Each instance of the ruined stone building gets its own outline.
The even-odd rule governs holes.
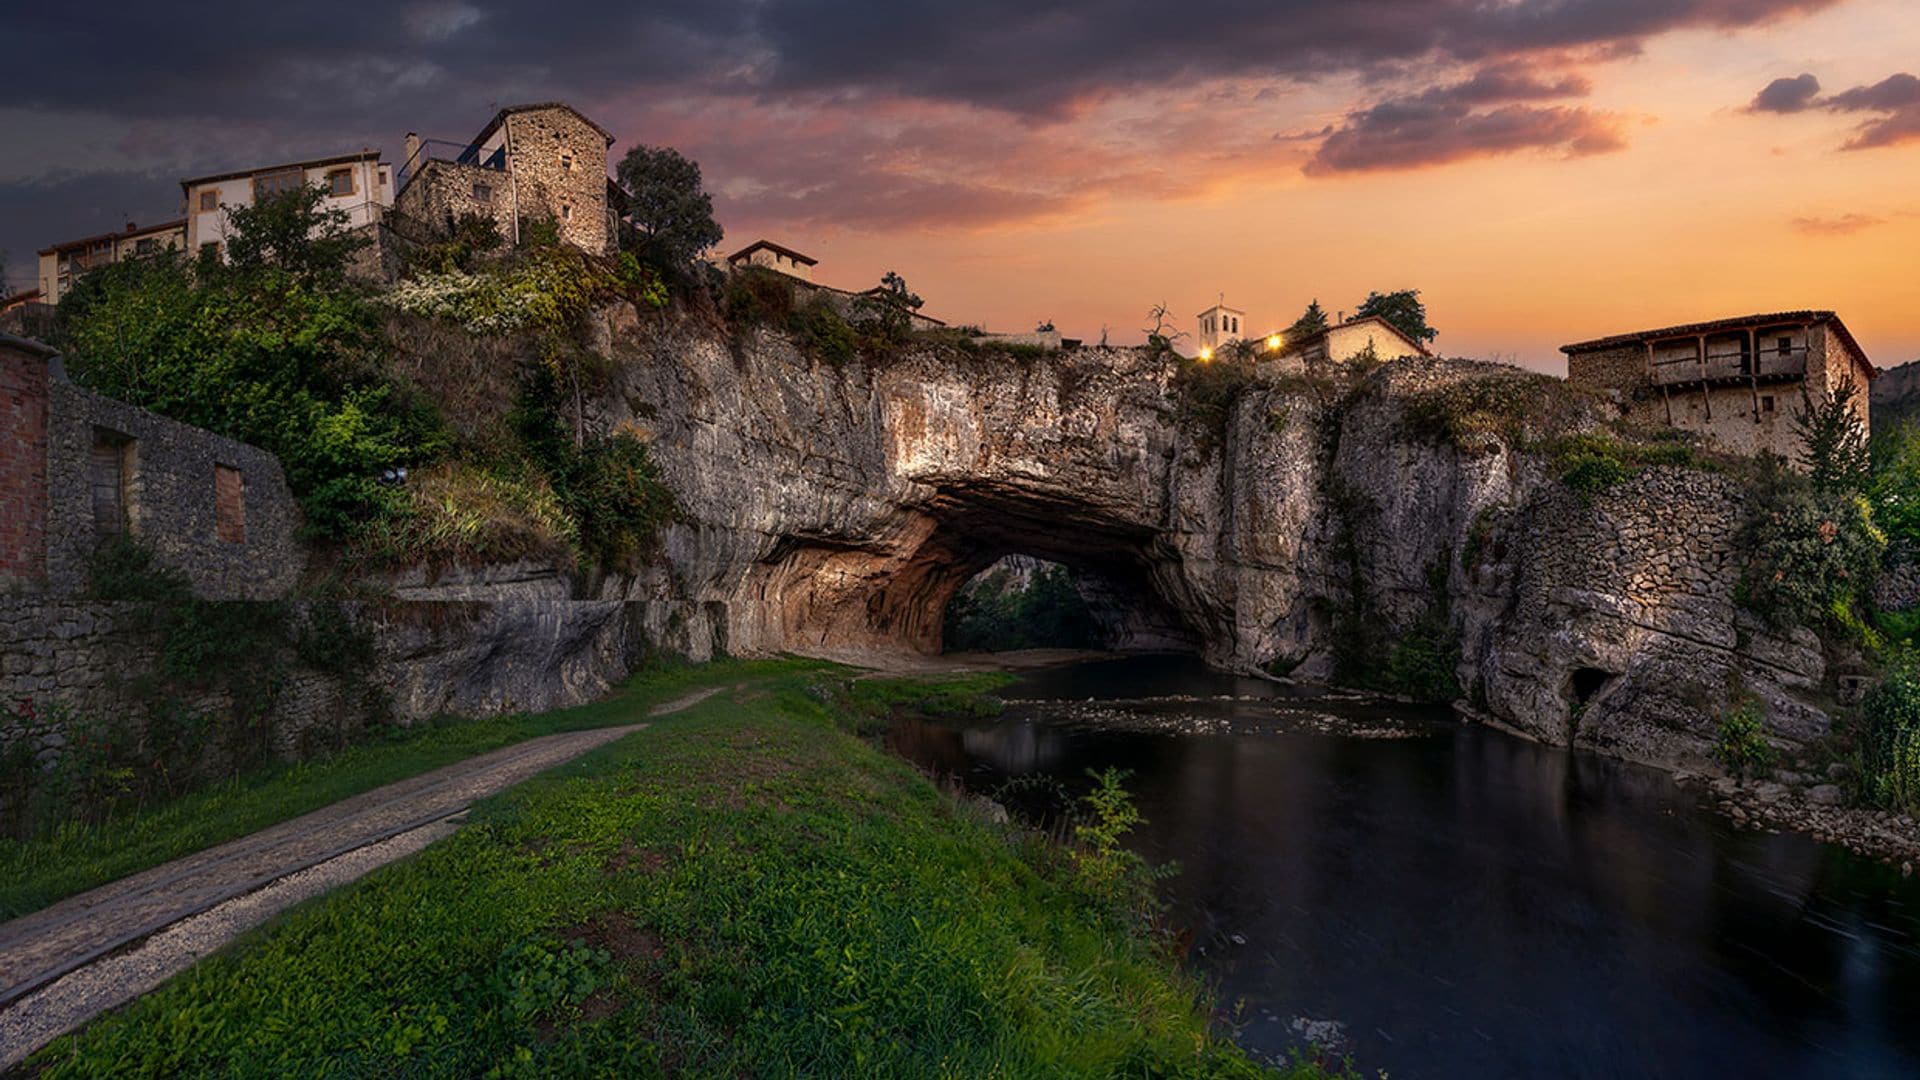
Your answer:
[[[448,233],[460,218],[475,214],[495,220],[503,237],[517,242],[524,221],[552,219],[563,240],[591,253],[609,253],[617,248],[619,215],[625,197],[608,174],[608,150],[615,136],[563,102],[514,106],[500,110],[470,142],[425,139],[409,132],[394,205],[401,226]]]
[[[1743,453],[1772,452],[1792,460],[1799,449],[1792,417],[1801,410],[1803,393],[1819,401],[1851,383],[1856,389],[1855,404],[1863,430],[1870,424],[1870,384],[1877,373],[1860,345],[1834,312],[1811,310],[1752,315],[1622,334],[1564,346],[1570,383],[1602,392],[1614,402],[1625,419],[1649,425],[1665,425],[1705,435],[1728,450]]]
[[[380,151],[368,149],[346,154],[219,173],[180,181],[186,212],[184,244],[188,252],[225,255],[230,228],[230,209],[251,206],[265,197],[304,187],[320,187],[326,193],[319,210],[344,212],[349,229],[366,229],[378,224],[395,199],[390,165],[380,162]]]
[[[68,380],[54,350],[36,341],[0,334],[0,592],[72,597],[85,591],[88,561],[103,539],[122,533],[138,537],[164,565],[186,574],[197,594],[214,599],[256,599],[282,596],[299,576],[304,560],[295,539],[300,516],[276,457],[262,450],[85,390]]]
[[[106,233],[53,245],[38,251],[38,301],[56,305],[71,289],[80,276],[91,269],[137,256],[155,254],[164,250],[186,248],[188,241],[188,223],[184,218],[142,228],[129,221],[123,231]]]

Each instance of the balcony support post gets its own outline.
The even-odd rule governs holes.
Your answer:
[[[1706,336],[1701,334],[1696,336],[1696,347],[1701,389],[1706,421],[1710,423],[1712,419],[1711,399],[1707,361]]]
[[[1761,422],[1757,378],[1759,363],[1757,329],[1749,327],[1747,332],[1748,336],[1748,351],[1747,366],[1750,382],[1753,421],[1756,425]]]

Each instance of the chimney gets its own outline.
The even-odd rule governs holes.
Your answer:
[[[136,232],[136,223],[130,220],[126,222],[126,232],[130,234]]]
[[[410,168],[413,164],[421,149],[421,139],[415,132],[408,132],[405,137],[405,150],[406,154],[403,168]]]

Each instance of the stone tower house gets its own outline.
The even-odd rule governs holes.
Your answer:
[[[469,143],[426,140],[409,133],[394,209],[407,227],[446,231],[461,217],[475,213],[495,219],[503,237],[516,241],[526,222],[542,219],[554,220],[563,240],[589,252],[606,253],[616,249],[619,193],[608,174],[608,151],[614,136],[564,102],[512,106],[501,110]]]

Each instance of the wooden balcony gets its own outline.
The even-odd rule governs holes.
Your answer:
[[[1808,347],[1798,346],[1785,350],[1765,349],[1756,353],[1746,349],[1719,351],[1696,350],[1692,355],[1672,356],[1649,360],[1652,382],[1657,387],[1673,387],[1686,385],[1781,381],[1804,378],[1807,370]]]

